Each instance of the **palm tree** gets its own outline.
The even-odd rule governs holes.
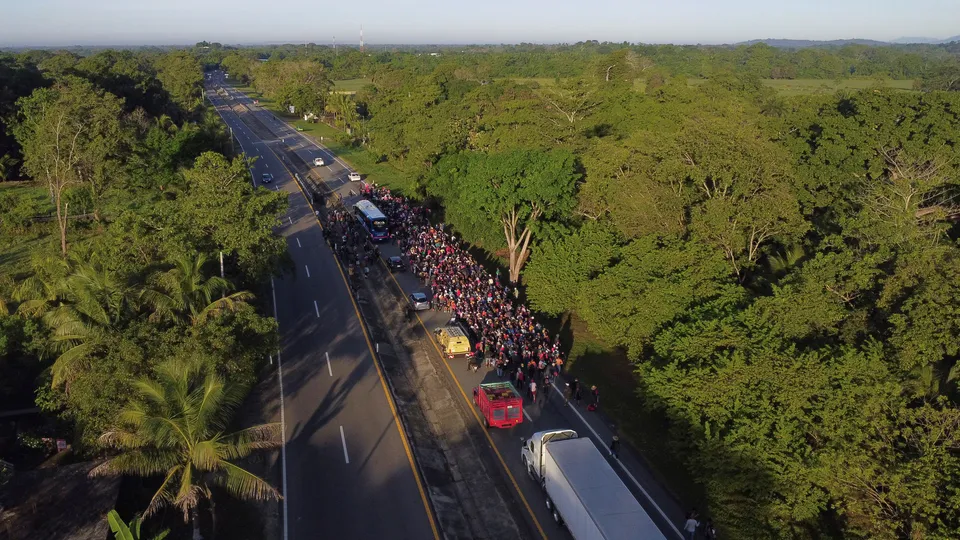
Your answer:
[[[105,335],[113,329],[135,310],[133,290],[117,274],[102,266],[90,263],[73,263],[65,276],[36,274],[24,280],[17,288],[16,298],[22,302],[18,308],[18,314],[41,319],[51,328],[50,350],[58,356],[52,367],[53,385],[67,384],[95,351]]]
[[[280,499],[279,492],[262,479],[230,461],[249,456],[255,450],[278,448],[283,437],[278,423],[258,425],[230,433],[224,432],[246,392],[246,388],[230,383],[197,362],[168,361],[159,367],[156,380],[144,379],[134,384],[138,394],[119,416],[119,426],[101,436],[100,444],[119,450],[119,454],[92,470],[91,475],[130,474],[141,476],[164,475],[163,484],[153,496],[143,515],[149,516],[164,507],[173,506],[183,512],[185,521],[192,519],[195,539],[199,537],[198,512],[200,503],[208,500],[212,517],[214,512],[211,487],[219,486],[238,498],[259,500]]]
[[[107,519],[110,526],[111,530],[115,535],[115,540],[145,540],[141,534],[142,519],[138,516],[133,517],[129,523],[124,522],[115,509],[107,513]],[[164,540],[168,535],[170,531],[164,531],[154,536],[150,540]]]
[[[806,256],[805,248],[801,245],[794,245],[787,248],[787,249],[768,258],[770,270],[773,274],[778,274],[785,273],[792,268]]]
[[[205,254],[199,253],[192,257],[188,256],[177,259],[172,269],[166,272],[156,274],[149,279],[153,287],[143,291],[141,298],[154,309],[151,320],[175,319],[188,320],[195,325],[228,311],[235,311],[241,303],[254,298],[253,294],[245,291],[236,292],[227,295],[232,286],[228,280],[215,276],[204,279],[203,267],[209,259]],[[215,299],[218,294],[221,298]]]
[[[0,181],[10,180],[11,176],[18,161],[9,154],[0,155]]]

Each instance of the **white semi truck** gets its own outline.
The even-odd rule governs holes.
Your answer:
[[[576,540],[666,540],[664,536],[594,444],[589,438],[580,438],[574,430],[539,431],[523,442],[521,457],[528,474],[541,485],[546,497],[546,505],[557,523],[565,526]]]

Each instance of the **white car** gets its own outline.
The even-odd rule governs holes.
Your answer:
[[[355,172],[350,172],[348,175],[348,179],[351,181],[359,181],[361,180],[361,176],[359,173]]]
[[[325,162],[322,157],[318,157],[313,160],[313,164],[316,166],[324,166]]]

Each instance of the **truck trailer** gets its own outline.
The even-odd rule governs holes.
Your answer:
[[[528,474],[539,483],[545,494],[547,507],[556,522],[565,526],[576,540],[665,540],[665,537],[594,444],[589,438],[580,438],[574,430],[554,430],[534,433],[529,439],[524,440],[521,457]]]

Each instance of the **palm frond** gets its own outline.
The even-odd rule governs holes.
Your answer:
[[[238,459],[246,457],[254,450],[269,449],[275,449],[282,445],[283,434],[280,423],[273,423],[254,426],[221,437],[219,452],[226,459]]]
[[[198,426],[208,426],[212,432],[223,428],[218,420],[225,415],[232,415],[231,403],[224,403],[224,398],[228,397],[225,392],[225,385],[221,378],[214,373],[207,373],[204,377],[200,389],[196,394],[196,402],[192,410],[192,419],[194,424]]]
[[[182,471],[182,466],[178,465],[168,471],[161,485],[151,499],[143,514],[145,518],[150,516],[160,509],[174,502],[173,491],[173,487],[177,480],[176,477]]]
[[[82,343],[72,347],[59,356],[51,368],[52,376],[52,385],[56,387],[66,382],[70,381],[75,373],[82,369],[92,353],[96,350],[96,345],[92,343]]]
[[[150,307],[153,311],[150,316],[151,322],[157,322],[173,318],[178,310],[176,301],[169,295],[161,291],[147,288],[140,292],[139,298],[140,302]]]
[[[158,450],[153,448],[143,448],[131,450],[110,459],[91,470],[89,474],[93,476],[107,476],[123,474],[131,474],[139,476],[152,476],[166,472],[173,468],[178,467],[178,457],[175,452]]]
[[[195,467],[201,471],[212,471],[216,469],[221,459],[217,451],[217,444],[212,440],[208,440],[199,442],[193,446],[190,457],[191,462]]]
[[[281,498],[280,493],[267,482],[250,472],[232,463],[223,461],[219,472],[214,478],[214,483],[223,487],[229,492],[238,498],[260,500],[277,500]]]
[[[173,503],[183,511],[186,519],[190,511],[196,508],[205,492],[197,482],[201,479],[194,479],[194,474],[190,465],[184,467],[180,482],[180,486]]]
[[[102,434],[97,440],[99,445],[106,448],[117,448],[127,450],[139,448],[146,446],[150,443],[137,434],[127,431],[117,429],[108,431]]]
[[[24,300],[18,307],[16,312],[24,317],[36,318],[42,315],[46,310],[49,304],[47,300],[43,299],[32,299],[30,300]]]
[[[194,319],[194,324],[201,324],[212,318],[218,317],[227,312],[235,312],[241,307],[239,306],[256,297],[253,294],[245,291],[240,291],[215,301],[206,306]]]

